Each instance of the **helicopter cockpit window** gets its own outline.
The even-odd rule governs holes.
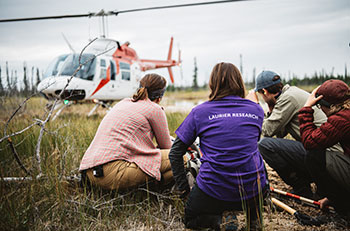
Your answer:
[[[124,71],[122,71],[122,80],[125,80],[130,81],[130,72]]]
[[[122,62],[119,63],[122,74],[122,75],[121,79],[123,80],[130,81],[130,64]]]
[[[95,74],[96,63],[96,59],[94,54],[82,54],[81,57],[80,63],[84,64],[81,68],[76,74],[75,77],[76,77],[87,80],[92,80]],[[72,76],[79,66],[79,54],[70,54],[66,59],[62,68],[60,75],[71,76]]]
[[[101,69],[100,74],[100,79],[106,79],[107,77],[106,61],[104,59],[100,59],[100,65]]]
[[[65,54],[57,57],[50,63],[43,76],[43,78],[46,78],[52,76],[56,76],[59,71],[63,65],[68,55],[69,54]]]
[[[118,63],[120,64],[120,69],[129,70],[130,70],[130,64],[122,62]]]
[[[106,67],[106,61],[103,59],[101,59],[100,62],[100,66],[102,67]]]

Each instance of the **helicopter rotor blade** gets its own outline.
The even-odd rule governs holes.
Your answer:
[[[118,14],[135,12],[142,11],[152,10],[167,9],[172,8],[187,7],[205,5],[236,2],[245,1],[251,1],[249,0],[222,0],[220,1],[214,1],[206,2],[192,3],[186,4],[172,5],[164,6],[152,7],[133,9],[117,11],[109,11],[105,12],[104,9],[97,13],[80,14],[66,15],[49,16],[37,17],[20,18],[6,19],[0,19],[0,23],[9,22],[27,21],[40,20],[54,19],[73,18],[86,17],[107,16],[113,15],[117,16]]]
[[[82,14],[68,15],[50,16],[36,17],[22,18],[6,19],[2,19],[1,18],[0,23],[5,22],[9,22],[26,21],[41,20],[54,19],[71,18],[86,17],[90,17],[94,16],[93,13],[90,13],[86,14]]]
[[[76,52],[66,37],[63,32],[61,33],[66,43],[70,49],[73,54],[76,53]]]
[[[246,1],[250,1],[248,0],[222,0],[220,1],[203,2],[195,3],[184,4],[174,5],[163,6],[153,7],[143,8],[126,10],[118,11],[114,12],[113,10],[112,13],[116,15],[118,15],[116,14],[135,12],[140,11],[152,10],[165,9],[173,8],[186,7],[194,6],[207,5],[225,3],[235,2]]]

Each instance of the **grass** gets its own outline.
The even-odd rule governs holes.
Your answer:
[[[208,99],[209,94],[209,90],[204,90],[192,91],[189,89],[190,90],[182,91],[173,91],[175,92],[167,91],[165,93],[165,97],[167,97],[169,99],[174,99],[193,100],[199,100]]]
[[[78,169],[82,156],[92,140],[106,110],[101,108],[98,113],[90,117],[85,116],[93,106],[82,104],[68,108],[54,121],[50,121],[47,125],[47,131],[43,137],[41,148],[42,169],[47,178],[28,182],[17,183],[0,181],[1,200],[0,205],[0,220],[1,230],[144,230],[163,230],[169,227],[176,230],[183,229],[181,218],[183,211],[183,204],[177,199],[166,193],[153,195],[148,192],[139,190],[126,195],[116,195],[111,192],[103,192],[95,189],[88,191],[79,186],[61,180],[60,176],[66,176],[78,173]],[[29,130],[12,138],[13,142],[20,157],[27,169],[36,169],[35,150],[40,128],[35,126]],[[8,127],[8,134],[22,129],[32,123],[35,118],[44,119],[46,113],[44,109],[46,102],[43,98],[31,98],[28,103],[11,122]],[[4,177],[25,175],[16,162],[6,140],[0,144],[0,158],[1,166],[0,175]],[[1,99],[1,118],[0,128],[3,132],[5,124],[12,112],[16,109],[23,98],[11,98],[6,100]],[[172,136],[185,117],[186,113],[168,113],[167,118]]]
[[[145,190],[137,190],[124,194],[116,194],[112,192],[104,192],[97,189],[87,190],[77,185],[61,180],[60,176],[64,176],[77,174],[81,159],[93,138],[100,122],[107,110],[102,108],[89,119],[86,115],[94,105],[79,104],[68,108],[54,121],[49,122],[41,146],[42,168],[47,178],[28,182],[17,183],[0,181],[0,230],[169,230],[184,230],[182,220],[184,203],[165,191],[161,194],[155,193]],[[39,96],[29,100],[26,105],[11,122],[8,127],[8,134],[22,129],[32,123],[34,118],[44,119],[47,112],[43,109],[47,101]],[[36,145],[40,127],[34,127],[22,134],[12,138],[18,153],[25,166],[29,169],[35,169],[36,163],[34,158]],[[0,144],[0,161],[1,165],[0,172],[0,177],[17,176],[25,176],[15,160],[6,140]],[[11,114],[24,99],[14,97],[12,98],[0,98],[0,130],[3,131],[6,122]],[[171,135],[175,136],[175,131],[186,116],[188,112],[174,112],[166,114]],[[181,99],[206,100],[208,95],[207,91],[200,92],[171,92],[165,97],[176,98],[179,94]],[[266,217],[270,220],[266,225],[269,230],[279,230],[271,222],[271,218],[276,216],[271,214]]]

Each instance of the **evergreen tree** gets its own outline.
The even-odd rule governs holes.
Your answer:
[[[17,84],[18,77],[17,74],[17,70],[14,71],[14,75],[13,73],[13,69],[11,72],[11,85],[12,85],[11,87],[13,95],[16,95],[14,94],[18,93]]]
[[[9,73],[8,62],[6,62],[6,76],[8,92],[11,92],[11,82]]]
[[[30,89],[31,93],[34,93],[34,66],[32,66],[31,72],[31,76]]]
[[[40,79],[40,75],[39,68],[37,68],[36,77],[37,75],[36,84],[36,88],[38,85],[41,81]]]
[[[195,91],[196,90],[198,89],[197,74],[198,69],[197,67],[196,56],[194,59],[194,69],[193,82],[192,87]]]
[[[23,91],[24,95],[27,95],[29,92],[29,86],[27,76],[27,66],[25,62],[23,64],[24,74],[23,81],[24,87]]]
[[[0,67],[0,95],[3,95],[4,91],[3,85],[2,82],[1,68],[1,65]]]

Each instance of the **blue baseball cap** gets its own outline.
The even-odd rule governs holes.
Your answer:
[[[275,80],[273,80],[275,76],[279,76],[280,75],[276,73],[271,71],[263,71],[257,76],[255,84],[255,91],[258,91],[264,88],[266,88],[281,82],[281,80],[280,78]]]

